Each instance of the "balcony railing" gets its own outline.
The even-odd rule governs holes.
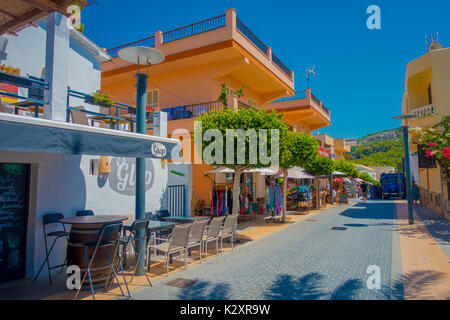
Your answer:
[[[17,93],[8,92],[0,89],[0,95],[13,98],[18,99],[23,101],[11,104],[11,107],[13,107],[16,114],[18,114],[20,110],[27,111],[27,107],[31,111],[34,107],[34,116],[37,117],[39,116],[39,107],[49,103],[44,99],[44,94],[45,90],[49,90],[49,83],[41,79],[32,76],[24,77],[17,75],[1,72],[0,73],[0,83],[4,83],[22,88],[28,89],[27,96],[23,96]]]
[[[417,116],[417,118],[422,118],[430,116],[435,114],[435,108],[433,104],[428,105],[424,106],[412,110],[411,112],[412,114]]]
[[[211,102],[207,102],[203,103],[172,107],[168,108],[161,109],[162,112],[167,112],[169,121],[173,120],[190,119],[196,118],[201,115],[208,112],[214,111],[214,112],[223,110],[223,104],[219,101],[213,101]]]
[[[322,104],[321,107],[324,112],[325,110],[325,113],[330,114],[330,110],[327,108]]]
[[[105,124],[109,124],[110,128],[118,130],[120,129],[120,124],[129,124],[129,128],[131,132],[134,132],[134,125],[136,121],[136,108],[130,105],[117,102],[111,105],[106,105],[96,104],[92,95],[70,89],[69,86],[67,94],[67,114],[66,121],[69,122],[71,115],[71,110],[80,111],[89,115],[88,120]],[[71,97],[80,100],[84,103],[94,106],[99,107],[99,112],[95,112],[84,108],[76,107],[71,106]],[[153,113],[147,113],[147,128],[153,128]]]
[[[243,33],[254,45],[266,55],[267,53],[267,49],[268,47],[255,35],[251,32],[249,28],[247,28],[243,22],[237,18],[236,19],[236,25],[237,29]]]
[[[319,106],[320,104],[320,100],[317,98],[311,93],[311,97],[314,102],[316,102]]]
[[[238,101],[238,109],[251,109],[255,110],[257,109],[253,107],[240,101]]]
[[[214,30],[226,26],[226,14],[208,19],[192,24],[169,31],[163,33],[163,43],[166,43],[188,37],[198,34]]]
[[[110,49],[107,50],[107,53],[113,58],[118,56],[118,51],[123,48],[130,47],[141,46],[154,47],[155,45],[155,38],[156,37],[153,36],[126,44]]]
[[[272,53],[272,60],[284,73],[290,77],[290,73],[291,73],[289,69],[283,64],[279,58],[275,56],[276,55]]]

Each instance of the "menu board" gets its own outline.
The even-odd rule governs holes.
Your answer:
[[[348,204],[348,193],[344,192],[341,192],[339,195],[339,203],[344,203]]]
[[[26,235],[28,215],[28,205],[29,173],[30,169],[28,164],[0,163],[0,283],[11,281],[25,277]]]

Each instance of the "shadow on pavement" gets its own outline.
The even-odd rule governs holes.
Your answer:
[[[389,219],[393,220],[395,217],[395,204],[391,202],[376,202],[372,201],[365,204],[359,203],[348,209],[339,214],[348,218],[358,219],[376,219],[385,220]]]
[[[176,299],[187,300],[226,300],[230,299],[229,294],[230,285],[223,283],[218,283],[214,284],[208,281],[198,281],[193,285],[187,288],[181,290]]]
[[[345,300],[349,300],[353,298],[357,292],[359,290],[364,287],[362,281],[358,279],[351,279],[346,281],[335,290],[333,292],[329,292],[323,289],[323,281],[324,276],[318,273],[309,273],[309,274],[295,279],[289,275],[279,275],[277,279],[272,284],[265,294],[264,298],[274,300],[315,300],[322,299]]]

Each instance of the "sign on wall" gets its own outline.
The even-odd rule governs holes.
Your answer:
[[[136,162],[134,158],[112,157],[110,162],[111,170],[108,178],[111,189],[116,192],[125,195],[135,195],[136,187]],[[145,181],[146,191],[152,187],[154,180],[154,170],[153,163],[150,159],[146,159],[146,166]]]

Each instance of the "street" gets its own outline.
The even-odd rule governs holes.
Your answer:
[[[404,299],[403,281],[401,275],[402,270],[400,252],[399,233],[396,210],[400,205],[402,210],[407,210],[404,203],[398,204],[395,200],[385,201],[370,201],[365,205],[361,202],[354,202],[347,206],[337,206],[311,216],[299,222],[263,238],[239,247],[233,252],[209,259],[207,263],[193,265],[187,270],[172,274],[167,278],[159,279],[153,283],[153,287],[132,293],[134,299],[187,299],[191,300],[228,299],[335,299],[339,300],[356,299]],[[369,266],[379,266],[381,289],[368,289],[367,280],[373,273],[367,273]],[[178,277],[197,280],[194,284],[184,290],[164,284]],[[413,275],[403,275],[417,279],[414,286],[421,286],[417,281],[425,282],[437,276],[425,271],[423,275],[419,272]],[[437,236],[440,230],[449,230],[449,222],[438,218],[439,225],[433,229]],[[449,254],[448,232],[445,240],[441,239],[440,246]],[[428,225],[434,227],[435,221],[428,217]],[[331,227],[346,227],[346,230],[332,230]]]

